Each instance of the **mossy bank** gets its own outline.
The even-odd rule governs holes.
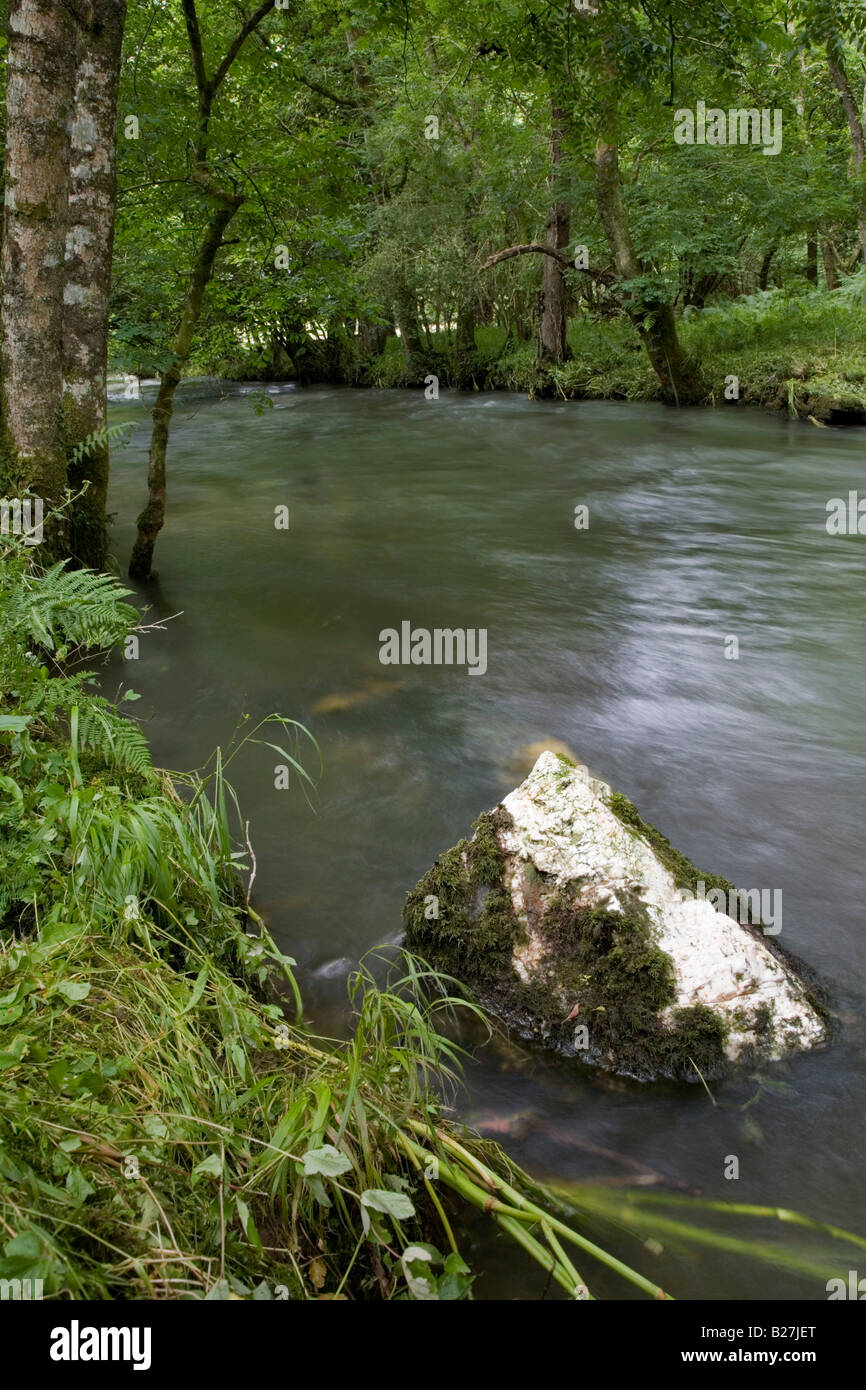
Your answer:
[[[859,271],[832,292],[799,283],[685,311],[679,325],[683,347],[706,384],[705,406],[720,409],[758,408],[830,428],[866,425],[866,271]],[[420,388],[434,375],[441,389],[525,391],[535,400],[660,400],[660,384],[626,315],[595,317],[587,313],[568,322],[566,361],[538,369],[534,341],[516,339],[495,324],[475,330],[473,349],[457,354],[454,330],[429,331],[410,364],[398,337],[392,336],[378,355],[365,355],[354,334],[338,331],[326,339],[306,337],[299,341],[291,365],[282,358],[278,367],[261,351],[227,357],[204,353],[197,360],[198,371],[240,380],[291,379],[306,384],[321,381],[382,388]]]

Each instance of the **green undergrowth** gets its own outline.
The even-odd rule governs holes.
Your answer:
[[[866,270],[861,269],[831,292],[796,279],[786,286],[683,311],[678,325],[684,351],[696,361],[707,384],[707,406],[734,408],[751,405],[822,425],[866,424]],[[304,369],[304,380],[343,380],[350,384],[383,388],[420,387],[432,372],[443,388],[522,391],[537,399],[646,401],[660,399],[659,384],[630,322],[622,313],[598,319],[584,314],[569,321],[567,336],[569,357],[562,365],[537,371],[535,340],[518,342],[497,326],[477,328],[474,349],[457,364],[453,330],[430,331],[417,360],[407,366],[400,338],[391,337],[380,355],[365,361],[344,343],[337,356],[342,365],[316,369],[314,356]],[[230,372],[241,379],[263,374],[260,364],[238,360]],[[732,377],[738,378],[737,400],[729,398]]]

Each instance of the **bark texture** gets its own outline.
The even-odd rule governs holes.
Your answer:
[[[64,382],[64,413],[67,438],[73,445],[105,429],[107,421],[106,385],[109,301],[117,190],[116,171],[116,127],[121,51],[128,0],[93,0],[78,35],[71,145],[71,160],[65,266],[63,356]],[[109,469],[108,443],[94,445],[79,464],[70,464],[69,482],[75,492],[87,485],[72,514],[71,548],[74,559],[93,568],[103,568],[106,554],[106,509]]]
[[[835,253],[832,243],[822,236],[821,245],[822,257],[824,266],[826,286],[827,290],[834,290],[838,285],[838,279]]]
[[[238,196],[235,203],[219,204],[212,213],[191,274],[180,326],[174,344],[174,362],[163,374],[152,414],[153,423],[149,453],[148,480],[148,501],[137,521],[137,532],[129,567],[130,577],[143,582],[150,579],[155,543],[165,521],[166,487],[166,458],[175,394],[190,353],[207,286],[212,276],[214,263],[226,229],[241,201]]]
[[[866,262],[866,191],[863,186],[863,180],[866,175],[866,141],[863,124],[856,100],[853,95],[841,50],[837,45],[832,44],[828,46],[828,71],[841,97],[851,137],[855,175],[858,181],[858,230],[862,257]]]
[[[807,237],[806,252],[806,258],[805,277],[808,282],[814,286],[817,286],[818,278],[818,242],[817,235],[811,234]]]
[[[76,26],[70,11],[55,0],[11,0],[9,8],[6,112],[5,195],[2,264],[2,408],[4,447],[11,468],[22,483],[52,505],[62,500],[66,483],[66,453],[62,420],[64,269]]]
[[[759,289],[763,291],[767,290],[769,282],[769,275],[772,262],[777,252],[778,248],[778,244],[774,244],[768,248],[764,255],[759,275]]]
[[[561,262],[556,257],[546,256],[543,263],[542,291],[539,305],[537,367],[561,364],[567,359],[567,315],[568,295]],[[545,245],[563,254],[568,246],[570,234],[570,204],[562,199],[553,199],[548,214],[545,233]],[[551,115],[549,188],[555,192],[559,183],[563,155],[562,145],[566,124],[566,116],[562,108],[552,103]]]

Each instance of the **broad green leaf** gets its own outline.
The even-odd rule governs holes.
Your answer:
[[[332,1145],[326,1144],[317,1149],[309,1150],[303,1155],[303,1169],[305,1176],[318,1175],[329,1177],[337,1177],[350,1170],[352,1165],[347,1157]]]
[[[361,1200],[364,1205],[389,1216],[396,1220],[406,1220],[415,1215],[415,1209],[413,1203],[405,1194],[381,1189],[367,1189],[362,1194]],[[429,1254],[424,1257],[429,1259]]]

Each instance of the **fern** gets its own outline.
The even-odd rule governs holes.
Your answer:
[[[138,611],[121,601],[132,591],[124,589],[110,576],[86,570],[66,570],[62,561],[42,574],[28,574],[24,583],[9,596],[4,606],[3,620],[30,641],[38,643],[53,651],[62,643],[105,648],[120,641],[138,620]]]
[[[131,435],[135,425],[131,422],[126,422],[121,424],[116,424],[91,433],[83,440],[76,444],[69,455],[70,463],[76,465],[98,449],[103,448],[120,439],[124,434]],[[129,441],[129,436],[123,441],[125,446]]]
[[[100,700],[91,699],[90,706],[82,715],[79,731],[80,744],[104,762],[106,766],[122,772],[131,772],[145,776],[154,770],[146,739],[138,727],[128,719],[121,716]]]

